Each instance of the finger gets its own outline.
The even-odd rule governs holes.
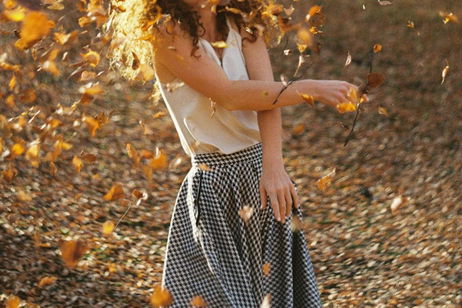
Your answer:
[[[279,189],[277,193],[278,203],[279,201],[279,207],[280,221],[285,222],[286,208],[286,202],[283,189]]]
[[[291,190],[292,184],[290,184],[290,186],[286,188],[285,192],[286,204],[286,216],[290,217],[291,213],[291,211],[293,204],[293,200],[291,194]]]
[[[266,191],[262,185],[260,185],[260,193],[261,205],[261,209],[265,209],[266,208],[267,200],[267,196]]]
[[[280,221],[280,217],[279,204],[277,195],[275,192],[271,192],[269,193],[271,205],[273,209],[276,220]]]
[[[300,204],[300,202],[295,184],[294,183],[291,187],[292,198],[294,201],[294,207],[295,207],[299,208]]]

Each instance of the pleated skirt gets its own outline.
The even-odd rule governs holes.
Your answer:
[[[265,301],[265,307],[285,307],[316,308],[322,305],[315,275],[303,230],[292,228],[291,223],[294,214],[303,222],[301,210],[293,207],[291,216],[286,218],[285,224],[275,219],[268,196],[266,209],[260,209],[261,202],[259,188],[259,183],[262,171],[262,144],[258,143],[239,151],[227,155],[219,152],[197,154],[191,157],[192,166],[181,185],[174,206],[171,218],[163,267],[162,286],[170,292],[174,302],[167,307],[194,307],[194,303],[204,303],[207,307],[260,308]]]

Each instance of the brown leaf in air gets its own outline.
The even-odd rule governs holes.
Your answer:
[[[126,196],[125,195],[123,188],[123,186],[119,183],[115,183],[111,188],[106,194],[103,198],[104,200],[108,201],[112,201],[120,199]]]
[[[73,268],[76,266],[80,259],[87,251],[90,247],[83,241],[79,239],[77,240],[65,240],[60,243],[60,249],[63,261],[68,267]]]

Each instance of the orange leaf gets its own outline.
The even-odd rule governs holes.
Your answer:
[[[81,240],[68,240],[70,241],[64,240],[60,245],[60,249],[64,263],[70,268],[74,268],[77,264],[80,258],[86,253],[89,248],[86,243]]]
[[[15,43],[15,46],[20,49],[27,49],[29,48],[39,41],[49,33],[50,29],[54,27],[55,23],[47,18],[45,14],[39,11],[30,11],[25,17],[22,23],[20,35],[20,39]]]
[[[112,201],[120,199],[124,197],[125,195],[123,188],[123,186],[119,183],[115,183],[103,198],[104,200],[108,201]]]
[[[154,157],[151,160],[149,164],[150,167],[154,169],[159,169],[166,168],[168,164],[167,163],[167,157],[157,146],[156,149],[156,153]]]
[[[103,224],[102,229],[103,230],[102,232],[104,236],[109,236],[113,231],[115,227],[115,224],[111,221],[107,221]]]
[[[20,298],[14,295],[10,295],[6,301],[6,308],[18,308],[20,304]]]
[[[157,285],[153,293],[150,298],[150,304],[155,307],[168,306],[172,304],[173,302],[173,298],[171,294],[167,289],[162,287],[161,285]]]
[[[195,296],[194,295],[190,302],[190,305],[193,307],[207,307],[207,303],[205,301],[202,296],[198,295]]]
[[[316,182],[317,188],[324,192],[331,184],[333,176],[335,175],[336,169],[334,168],[333,170],[323,177]]]
[[[57,277],[53,276],[45,276],[47,277],[43,277],[38,284],[39,287],[44,287],[53,284],[57,279]]]

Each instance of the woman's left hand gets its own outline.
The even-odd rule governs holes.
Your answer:
[[[286,216],[291,215],[291,210],[293,206],[298,208],[300,204],[295,185],[290,178],[285,169],[283,164],[269,164],[263,164],[262,173],[259,186],[262,204],[261,205],[261,209],[266,208],[267,200],[267,194],[270,198],[270,200],[276,219],[285,223]]]

